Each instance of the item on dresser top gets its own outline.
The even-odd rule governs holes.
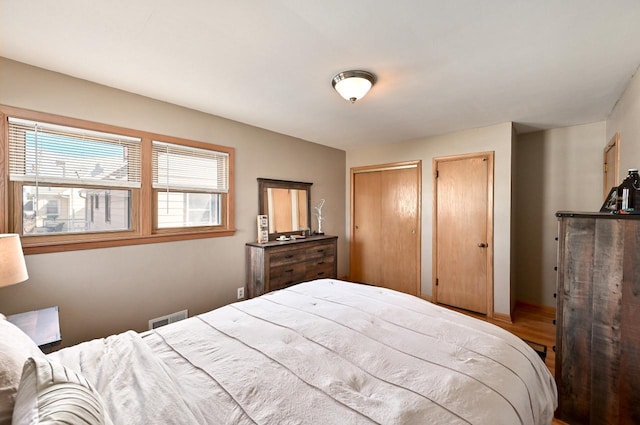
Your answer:
[[[619,214],[640,214],[640,177],[638,173],[638,169],[628,169],[628,174],[621,184],[617,187],[617,210]]]
[[[269,238],[268,219],[268,215],[257,215],[257,230],[258,234],[257,243],[264,243],[268,242]]]

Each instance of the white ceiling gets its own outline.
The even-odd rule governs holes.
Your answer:
[[[367,145],[407,140],[510,121],[516,122],[520,131],[543,129],[605,120],[640,64],[640,0],[271,0],[105,0],[0,0],[0,56],[323,144],[347,150]],[[331,87],[330,80],[337,72],[360,68],[375,73],[379,80],[366,97],[354,104],[344,101]]]

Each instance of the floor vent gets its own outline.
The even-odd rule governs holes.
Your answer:
[[[188,316],[188,310],[184,310],[149,320],[149,330],[153,330],[162,326],[186,319]]]

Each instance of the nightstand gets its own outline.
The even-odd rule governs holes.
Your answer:
[[[7,320],[14,324],[30,337],[44,352],[48,352],[54,346],[61,342],[61,337],[59,323],[58,306],[41,309],[7,316]]]

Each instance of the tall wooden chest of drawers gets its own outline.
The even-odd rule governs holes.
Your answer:
[[[272,241],[264,244],[252,243],[246,243],[246,250],[247,296],[251,298],[275,290],[284,288],[298,283],[321,278],[337,278],[337,236],[314,236],[309,238],[286,241]]]
[[[559,212],[557,303],[556,364],[555,372],[558,389],[559,404],[556,416],[569,424],[640,424],[640,216]]]

